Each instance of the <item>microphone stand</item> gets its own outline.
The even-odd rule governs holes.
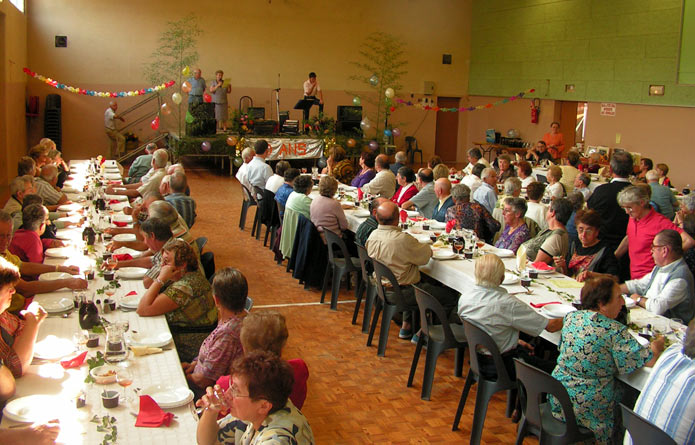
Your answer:
[[[278,73],[278,88],[274,89],[276,97],[276,112],[278,124],[280,125],[280,118],[279,109],[280,105],[279,92],[281,90],[280,85],[280,73]]]

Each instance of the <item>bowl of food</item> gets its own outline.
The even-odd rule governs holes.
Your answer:
[[[116,382],[116,377],[118,369],[114,366],[110,365],[104,365],[102,366],[96,367],[90,370],[90,374],[97,384],[110,384]]]

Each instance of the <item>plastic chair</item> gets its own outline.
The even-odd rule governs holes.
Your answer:
[[[544,445],[548,444],[552,445],[569,444],[593,438],[594,435],[592,431],[577,424],[572,403],[564,386],[549,374],[519,359],[514,359],[517,378],[524,390],[522,394],[527,394],[522,399],[522,415],[517,434],[516,444],[522,444],[524,437],[531,433],[539,438],[539,443]],[[559,401],[565,418],[565,423],[552,416],[549,402],[543,402],[544,396],[549,393]]]
[[[270,248],[272,249],[274,242],[277,229],[280,224],[277,202],[275,200],[275,193],[269,190],[265,189],[263,191],[263,198],[261,203],[262,214],[259,227],[263,224],[266,225],[266,229],[264,237],[264,247],[267,243],[270,234]]]
[[[470,443],[476,445],[480,443],[489,400],[496,392],[508,390],[507,417],[511,415],[511,409],[513,397],[511,391],[516,390],[517,386],[516,382],[510,379],[502,357],[494,340],[478,324],[464,318],[463,325],[469,347],[470,367],[458,406],[453,425],[452,430],[457,430],[470,388],[474,382],[478,382],[474,415]],[[491,355],[495,365],[498,380],[488,380],[481,375],[477,350],[479,346],[486,349]]]
[[[633,445],[650,445],[654,444],[665,445],[676,445],[674,439],[654,424],[633,411],[621,403],[621,407],[623,424],[632,438]]]
[[[419,147],[416,138],[413,136],[405,136],[406,148],[406,153],[408,157],[410,164],[414,164],[414,158],[416,152],[420,155],[420,163],[423,164],[423,158],[422,151]]]
[[[375,305],[372,317],[372,321],[367,341],[367,346],[371,346],[372,341],[380,313],[383,311],[377,354],[379,356],[384,356],[387,344],[390,324],[394,316],[397,312],[401,312],[412,311],[413,321],[417,307],[412,307],[399,304],[390,303],[386,297],[386,290],[382,280],[388,281],[391,286],[391,291],[397,301],[403,301],[402,296],[402,290],[398,283],[396,278],[388,267],[373,258],[372,262],[375,272],[375,280],[378,298]]]
[[[362,333],[369,333],[369,323],[375,298],[377,293],[375,281],[371,275],[373,271],[372,261],[367,252],[366,248],[355,242],[358,252],[358,257],[360,261],[362,276],[362,280],[358,289],[356,300],[355,308],[353,313],[352,324],[356,324],[356,321],[359,314],[363,294],[365,294],[365,305],[362,324]]]
[[[245,305],[245,309],[247,312],[251,311],[252,308],[254,304],[253,299],[252,301],[251,297],[247,297],[246,300]]]
[[[257,186],[253,186],[254,191],[257,204],[257,208],[256,215],[254,219],[254,227],[252,230],[252,237],[255,233],[256,240],[260,240],[260,233],[263,221],[265,211],[264,206],[263,198],[264,194],[264,189]]]
[[[201,255],[201,264],[203,268],[206,278],[211,282],[215,272],[214,252],[209,251]]]
[[[465,351],[467,343],[463,326],[456,324],[450,324],[445,310],[438,300],[429,293],[414,285],[415,294],[420,313],[420,332],[412,363],[408,380],[407,387],[411,387],[417,367],[423,345],[427,342],[426,360],[421,395],[422,400],[430,400],[437,359],[441,353],[448,349],[456,349],[455,360],[455,376],[461,378]],[[433,324],[437,318],[441,324]]]
[[[253,206],[258,206],[258,202],[249,190],[242,183],[242,191],[243,199],[242,206],[240,214],[240,219],[239,226],[242,231],[244,230],[248,209]],[[257,209],[256,214],[254,221],[254,229],[257,222],[259,216]],[[252,233],[253,236],[253,230]]]
[[[205,246],[208,240],[207,237],[199,237],[195,239],[196,246],[197,245],[199,255],[200,254],[202,254],[204,246]]]
[[[332,287],[331,302],[330,306],[331,310],[337,310],[337,305],[340,288],[341,279],[345,274],[349,289],[351,274],[353,273],[357,276],[358,284],[355,289],[355,298],[361,286],[362,277],[360,273],[360,263],[359,259],[351,256],[342,237],[330,230],[324,228],[323,232],[325,237],[328,250],[329,263],[330,267],[327,267],[324,276],[321,299],[320,302],[323,303],[327,289],[330,275],[332,275]],[[342,258],[336,256],[336,246],[342,254]]]

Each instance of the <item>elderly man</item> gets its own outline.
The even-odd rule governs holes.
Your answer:
[[[554,160],[551,154],[548,150],[547,146],[545,142],[541,140],[539,140],[534,147],[528,150],[525,157],[528,160],[532,160],[536,163],[540,163],[544,160],[551,162],[555,161]]]
[[[142,197],[149,192],[158,191],[162,180],[166,173],[166,169],[169,158],[167,149],[157,149],[153,154],[151,162],[152,173],[146,182],[143,176],[143,182],[128,184],[121,186],[109,186],[106,190],[107,194],[120,195],[124,195],[130,198]]]
[[[198,68],[196,68],[193,73],[194,73],[193,77],[189,78],[188,81],[190,83],[191,87],[188,98],[188,102],[189,106],[192,105],[199,104],[203,102],[203,95],[206,89],[206,85],[205,80],[201,75],[201,70]]]
[[[34,177],[29,175],[15,177],[10,183],[10,197],[3,208],[3,210],[10,214],[13,219],[13,230],[17,230],[22,225],[22,203],[25,196],[31,194],[35,194],[34,181]]]
[[[386,198],[378,197],[369,202],[369,206],[370,216],[363,222],[360,225],[355,233],[355,241],[362,246],[364,246],[371,233],[379,226],[376,217],[376,212],[378,207],[387,200]]]
[[[43,199],[46,206],[49,210],[53,211],[57,210],[57,207],[64,204],[69,203],[69,201],[66,195],[55,188],[58,177],[58,168],[54,165],[45,165],[41,170],[41,176],[36,179],[34,184],[36,192]]]
[[[659,428],[672,438],[679,445],[695,443],[695,380],[695,321],[691,321],[688,326],[683,343],[675,343],[662,353],[657,362],[652,368],[634,407],[635,412]],[[633,445],[630,435],[626,432],[624,445]]]
[[[580,172],[575,178],[573,183],[574,187],[574,190],[580,192],[584,197],[585,203],[589,199],[592,193],[588,186],[591,182],[591,179],[588,173]]]
[[[497,183],[496,178],[497,178],[495,170],[491,168],[485,168],[481,173],[481,177],[482,183],[478,189],[473,193],[473,199],[482,205],[492,214],[497,202]]]
[[[398,171],[401,167],[406,166],[407,160],[407,155],[405,151],[397,151],[394,157],[396,159],[394,164],[390,165],[390,169],[394,175],[397,175]]]
[[[456,230],[465,229],[473,230],[477,237],[491,243],[495,234],[500,230],[501,224],[479,203],[470,201],[470,196],[471,192],[468,186],[461,184],[457,184],[453,188],[451,193],[454,205],[447,210],[445,222],[454,221]]]
[[[394,195],[396,188],[396,178],[392,171],[389,168],[388,156],[384,154],[379,154],[375,160],[375,164],[376,176],[368,183],[361,188],[364,193],[368,193],[390,199]]]
[[[264,160],[271,154],[272,150],[266,140],[260,140],[255,143],[254,147],[255,155],[248,165],[247,172],[248,181],[252,187],[249,191],[253,191],[253,187],[258,187],[261,191],[261,193],[257,193],[257,198],[262,198],[262,192],[268,180],[273,174],[272,168]]]
[[[126,120],[121,116],[116,114],[118,107],[117,101],[111,101],[108,108],[105,111],[104,116],[105,130],[107,135],[112,141],[110,153],[111,157],[114,158],[125,151],[125,136],[119,132],[116,128],[114,120],[119,119],[122,123]],[[116,148],[114,151],[114,144]]]
[[[424,168],[419,171],[417,175],[417,185],[419,189],[419,192],[409,200],[403,203],[401,207],[404,209],[409,210],[415,208],[427,218],[431,220],[434,208],[438,200],[434,191],[433,174],[432,169],[428,168]]]
[[[27,262],[23,262],[16,256],[10,253],[8,248],[12,240],[12,217],[4,211],[0,210],[0,255],[8,261],[18,267],[20,273],[24,276],[36,276],[48,272],[64,272],[73,275],[77,275],[81,272],[77,266],[56,266]],[[22,279],[16,286],[17,293],[13,295],[10,311],[15,311],[20,309],[24,306],[25,298],[29,298],[38,293],[45,293],[55,291],[62,288],[79,289],[87,289],[87,281],[77,278],[40,281],[26,281]]]
[[[470,148],[467,154],[467,158],[469,162],[467,166],[462,170],[466,174],[471,174],[474,167],[479,163],[484,165],[484,168],[488,168],[491,167],[490,163],[483,157],[481,152],[479,148]]]
[[[454,203],[451,194],[451,183],[448,178],[440,178],[435,181],[434,190],[438,200],[434,208],[432,218],[440,222],[445,222],[447,211]]]
[[[681,235],[674,230],[668,229],[659,232],[653,240],[651,247],[651,254],[656,265],[652,271],[639,279],[627,281],[620,286],[623,293],[629,293],[639,306],[646,308],[648,311],[671,318],[678,318],[687,323],[695,317],[695,290],[693,276],[683,258],[683,253]]]
[[[28,156],[22,156],[18,162],[17,172],[18,176],[22,176],[29,175],[33,177],[40,175],[40,169],[37,169],[36,163],[32,157]]]
[[[675,212],[678,207],[678,201],[675,196],[668,187],[659,184],[660,173],[656,170],[652,169],[652,170],[647,171],[645,175],[647,182],[651,189],[651,196],[650,201],[657,205],[657,211],[663,215],[669,220],[673,220],[675,216]]]
[[[249,163],[253,160],[256,153],[252,147],[247,147],[242,151],[241,155],[243,163],[238,169],[236,177],[240,184],[246,187],[250,191],[254,190],[248,178],[248,173]]]
[[[175,207],[176,210],[186,223],[189,228],[193,227],[196,217],[196,204],[194,200],[185,194],[187,186],[187,179],[185,174],[179,171],[175,171],[170,177],[169,185],[171,192],[164,199]]]
[[[414,311],[419,310],[412,285],[416,284],[437,298],[447,310],[454,308],[457,302],[457,294],[450,289],[437,286],[421,281],[419,267],[428,263],[432,255],[432,251],[429,245],[420,243],[412,236],[400,230],[399,223],[399,210],[397,205],[390,201],[385,201],[377,207],[376,218],[379,224],[376,230],[371,233],[366,243],[366,248],[370,257],[388,267],[396,278],[401,289],[401,295],[403,301],[391,301]],[[399,334],[399,338],[410,338],[413,333],[409,322],[405,317]],[[393,299],[393,294],[387,296]]]
[[[157,149],[157,145],[154,143],[148,143],[145,148],[145,154],[139,156],[134,160],[129,169],[128,174],[127,183],[131,184],[141,182],[141,178],[146,174],[147,174],[151,167],[153,154]]]

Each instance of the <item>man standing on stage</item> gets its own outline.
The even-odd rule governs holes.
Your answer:
[[[198,104],[203,103],[203,93],[205,92],[206,86],[205,79],[201,77],[201,71],[198,67],[194,71],[194,76],[188,80],[191,85],[191,89],[189,93],[188,100],[189,105]]]
[[[116,128],[114,120],[117,119],[123,122],[125,121],[123,117],[116,114],[118,106],[117,101],[111,101],[104,114],[105,128],[106,133],[116,146],[115,153],[113,148],[113,144],[111,144],[111,150],[110,157],[114,159],[125,151],[125,136],[119,132]]]
[[[304,92],[304,99],[314,100],[314,105],[319,105],[319,114],[323,113],[323,107],[324,103],[323,98],[323,94],[320,86],[317,80],[316,73],[311,72],[308,79],[304,82],[303,86]],[[304,110],[304,121],[308,121],[309,117],[309,108]]]

